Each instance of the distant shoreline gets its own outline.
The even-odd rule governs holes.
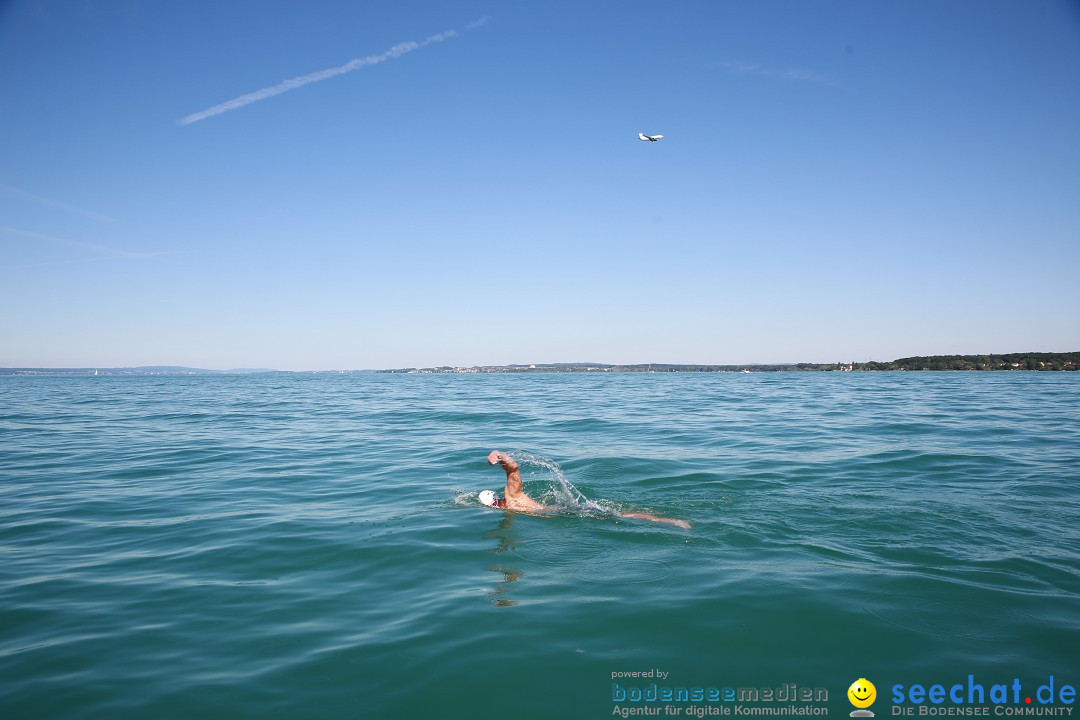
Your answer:
[[[26,367],[18,368],[0,367],[0,376],[23,375],[136,375],[142,376],[151,375],[244,375],[285,372],[271,369],[247,369],[217,370],[185,367],[181,366],[140,366],[138,367],[116,367],[108,368],[80,367],[58,368],[36,368]]]
[[[980,355],[919,356],[884,362],[812,363],[725,365],[646,363],[627,365],[615,365],[596,363],[563,363],[547,364],[462,367],[408,368],[377,371],[384,373],[433,374],[451,373],[536,372],[803,372],[870,371],[1080,371],[1080,352],[1064,353],[1023,353]]]
[[[215,370],[174,366],[153,366],[98,368],[0,368],[0,375],[244,375],[273,373],[344,374],[364,373],[409,374],[547,373],[560,372],[808,372],[921,371],[1080,371],[1080,352],[1063,353],[1015,353],[1009,354],[918,356],[885,362],[813,363],[725,365],[652,363],[626,364],[580,363],[520,364],[461,367],[448,366],[375,370],[282,371],[270,369],[249,369]]]

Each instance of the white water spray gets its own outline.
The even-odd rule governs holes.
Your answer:
[[[580,513],[600,513],[607,514],[614,511],[590,500],[567,479],[558,463],[550,459],[520,450],[514,450],[505,453],[517,463],[523,474],[529,470],[550,475],[550,486],[544,495],[550,495],[555,506],[562,510]]]

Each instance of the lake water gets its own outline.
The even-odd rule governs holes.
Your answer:
[[[619,691],[650,688],[790,687],[828,690],[813,706],[837,718],[854,710],[845,692],[863,677],[877,685],[876,717],[893,714],[893,686],[964,683],[985,685],[1021,683],[1019,707],[1053,676],[1056,692],[1080,680],[1080,373],[915,373],[587,374],[0,377],[0,718],[608,718],[619,708],[656,709],[674,717],[732,709],[738,702],[618,702]],[[477,491],[503,488],[504,474],[484,461],[492,448],[518,452],[528,493],[563,505],[552,517],[515,514],[481,507]],[[618,518],[619,512],[646,512],[689,521],[691,529]],[[660,670],[663,678],[612,675]],[[760,699],[743,707],[784,706]]]

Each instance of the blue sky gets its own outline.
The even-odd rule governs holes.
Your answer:
[[[14,0],[0,8],[0,366],[99,366],[174,364],[213,368],[346,369],[571,361],[725,363],[892,359],[909,355],[1080,350],[1080,8],[1073,2],[404,2],[95,2]],[[659,143],[638,142],[637,132],[665,134]]]

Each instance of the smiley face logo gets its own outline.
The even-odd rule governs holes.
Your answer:
[[[864,709],[875,703],[876,695],[876,688],[872,683],[864,678],[861,678],[852,683],[848,690],[848,697],[853,706],[860,709],[850,714],[853,716],[873,717],[873,713]]]

